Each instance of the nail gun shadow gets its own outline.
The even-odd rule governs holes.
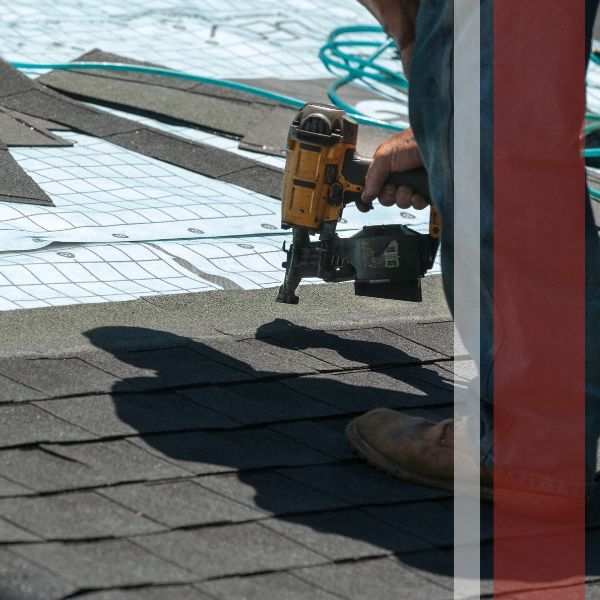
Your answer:
[[[327,429],[328,443],[337,450],[330,458],[319,453],[311,461],[334,463],[334,469],[322,474],[323,480],[314,484],[328,495],[338,497],[339,510],[321,513],[319,517],[296,501],[293,508],[287,510],[268,476],[258,477],[250,469],[302,467],[302,461],[279,458],[273,440],[261,440],[260,430],[274,433],[268,427],[277,411],[266,411],[263,420],[257,412],[276,405],[280,398],[271,396],[265,403],[255,402],[260,387],[250,382],[236,387],[236,397],[228,387],[216,388],[208,408],[219,413],[219,393],[223,394],[223,414],[233,420],[230,425],[219,424],[219,430],[204,422],[187,422],[179,434],[166,424],[161,428],[148,415],[159,396],[147,391],[137,409],[127,399],[132,386],[144,390],[178,387],[173,375],[173,357],[180,361],[182,349],[187,352],[185,369],[195,369],[188,356],[197,357],[197,369],[207,368],[207,359],[235,370],[246,382],[250,373],[257,377],[274,377],[273,371],[255,371],[248,364],[206,344],[169,333],[133,327],[105,327],[88,331],[87,335],[94,345],[110,353],[142,374],[115,385],[112,393],[116,411],[121,420],[137,430],[145,442],[168,458],[193,465],[201,463],[223,467],[223,471],[236,471],[240,481],[254,488],[256,506],[284,521],[307,526],[318,532],[355,540],[396,555],[400,562],[440,575],[453,576],[452,542],[453,538],[452,500],[442,493],[431,492],[386,476],[353,459],[349,452],[340,456],[338,448],[345,448],[343,426],[351,416],[382,405],[395,408],[418,407],[428,402],[424,394],[441,393],[451,399],[451,375],[446,378],[431,370],[420,380],[417,367],[387,371],[391,384],[385,393],[368,385],[351,385],[338,378],[314,375],[310,378],[294,378],[295,389],[306,392],[306,420],[314,418],[315,388],[322,399],[337,399],[334,406],[329,405],[316,421],[341,425]],[[301,327],[282,321],[275,321],[258,329],[257,336],[272,344],[274,354],[290,345],[277,341],[282,331],[296,351],[328,350],[350,361],[360,362],[369,356],[389,356],[389,363],[405,364],[412,359],[399,349],[378,342],[349,340],[332,333]],[[315,448],[314,430],[307,427],[294,430],[294,444],[300,449]],[[176,397],[163,394],[162,398],[174,398],[172,410],[161,401],[164,423],[178,419]],[[376,512],[370,514],[382,525],[370,527],[362,520],[370,503]],[[142,350],[123,349],[123,340],[135,340],[146,347]],[[235,444],[237,430],[241,440],[248,429],[254,434],[243,448]],[[375,495],[365,501],[365,488],[382,490],[381,502]],[[482,577],[491,576],[491,554],[484,562]],[[347,511],[346,507],[363,507],[359,513]],[[390,504],[384,511],[376,510],[377,504]],[[199,394],[194,400],[202,405],[203,395]],[[302,381],[310,381],[310,388],[303,389]],[[441,552],[427,552],[435,547],[443,547]],[[245,422],[235,424],[237,413]],[[291,420],[303,419],[297,411]],[[292,400],[301,407],[302,397]],[[492,529],[483,527],[489,539]],[[315,490],[307,488],[307,493],[315,495]],[[403,382],[404,373],[409,373],[408,380]],[[344,400],[351,409],[344,411]],[[356,550],[362,556],[364,546]],[[342,546],[349,542],[339,539]]]

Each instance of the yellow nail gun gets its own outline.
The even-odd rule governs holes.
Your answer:
[[[288,135],[282,204],[282,229],[293,229],[293,240],[289,249],[283,248],[287,254],[285,279],[277,297],[278,302],[295,304],[299,301],[296,290],[303,277],[319,278],[327,282],[354,281],[356,295],[421,301],[421,279],[433,265],[439,244],[440,220],[437,211],[432,207],[428,234],[421,234],[403,225],[366,226],[352,237],[340,238],[335,231],[345,206],[354,201],[363,212],[369,209],[361,200],[366,173],[371,161],[356,154],[358,126],[344,111],[334,106],[319,104],[306,104],[296,115]],[[395,174],[388,180],[396,185],[407,185],[429,201],[427,174],[423,168]],[[319,241],[310,241],[310,234],[319,234]]]

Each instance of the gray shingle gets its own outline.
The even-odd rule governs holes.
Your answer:
[[[139,389],[148,389],[165,388],[212,383],[212,384],[245,379],[244,375],[235,369],[209,359],[190,348],[183,346],[176,347],[116,352],[114,356],[103,353],[86,354],[86,359],[129,383]]]
[[[119,382],[118,378],[105,372],[101,371],[77,358],[67,358],[55,359],[38,358],[34,359],[0,359],[0,372],[14,380],[45,393],[50,396],[79,395],[96,392],[109,392],[117,382],[122,389],[134,389],[125,382]]]
[[[283,573],[270,574],[229,578],[202,583],[195,586],[200,590],[219,600],[339,600],[339,596],[334,596],[292,575]]]
[[[103,477],[104,481],[108,483],[143,480],[152,480],[182,476],[190,474],[154,453],[150,453],[145,451],[137,445],[125,440],[115,440],[117,441],[96,442],[84,444],[75,444],[63,446],[55,445],[48,445],[44,447],[57,454],[78,463],[88,466]]]
[[[94,435],[51,415],[42,409],[32,405],[16,405],[0,406],[0,446],[12,446],[16,445],[46,442],[56,442],[79,441],[93,439]]]
[[[383,474],[368,466],[361,464],[351,464],[349,465],[324,465],[299,468],[279,469],[281,473],[306,485],[328,494],[341,498],[350,505],[373,504],[382,504],[394,502],[423,500],[440,497],[448,497],[449,493],[439,490],[411,484]]]
[[[454,357],[454,325],[452,321],[446,321],[435,323],[407,323],[386,325],[387,328],[401,336],[413,341],[419,344],[430,348],[449,357]]]
[[[338,459],[347,459],[355,457],[355,451],[349,446],[345,433],[345,429],[349,419],[348,415],[337,419],[311,420],[279,424],[275,424],[271,426],[272,429],[301,443],[305,444],[334,457]]]
[[[202,594],[200,590],[188,585],[182,585],[174,586],[170,585],[164,586],[143,587],[131,589],[114,589],[106,591],[94,592],[77,596],[82,600],[187,600],[212,600],[207,596]]]
[[[4,497],[33,494],[32,490],[29,489],[10,480],[0,476],[0,498]],[[0,453],[0,460],[2,460],[2,456]]]
[[[264,513],[252,509],[239,503],[212,492],[190,481],[179,481],[150,484],[136,484],[100,489],[99,493],[127,507],[131,510],[145,515],[170,527],[196,526],[214,523],[245,521],[263,517]]]
[[[298,570],[294,574],[309,583],[329,592],[350,600],[363,600],[367,599],[388,600],[397,600],[402,597],[412,600],[452,600],[451,592],[432,583],[422,576],[398,561],[388,558],[382,558],[358,563],[337,564]]]
[[[24,170],[12,156],[3,144],[0,141],[0,168],[3,176],[0,182],[0,195],[3,201],[16,202],[28,204],[33,204],[45,206],[54,206],[53,202],[47,195]]]
[[[160,583],[173,583],[193,580],[192,574],[151,554],[132,542],[125,540],[106,540],[93,542],[62,543],[58,542],[39,544],[15,545],[13,551],[38,564],[42,564],[54,572],[74,582],[80,587],[98,588],[125,585]]]
[[[0,402],[5,402],[28,401],[43,399],[46,395],[38,391],[23,385],[4,376],[0,375]]]
[[[325,371],[334,369],[334,365],[330,363],[310,355],[305,352],[299,352],[286,344],[279,342],[274,338],[266,337],[258,339],[247,339],[240,342],[248,346],[253,350],[260,354],[267,353],[294,363],[303,370],[307,368],[316,371]]]
[[[161,531],[163,527],[92,492],[77,492],[34,498],[25,498],[0,500],[0,515],[28,530],[35,532],[45,539],[73,539],[95,537],[116,537]]]
[[[420,551],[431,548],[429,544],[386,523],[379,521],[361,510],[351,509],[332,512],[285,517],[287,519],[271,519],[262,523],[267,527],[333,560],[355,559],[391,553]]]
[[[25,123],[0,109],[0,141],[5,145],[11,147],[69,147],[74,144],[69,141],[60,139],[44,129],[39,129]]]
[[[273,347],[268,345],[252,344],[243,341],[215,340],[206,341],[202,341],[203,348],[200,352],[213,359],[217,360],[255,377],[263,377],[278,374],[303,374],[316,373],[315,369],[279,355],[273,353]]]
[[[40,538],[32,533],[21,528],[12,523],[9,522],[4,519],[0,518],[0,544],[12,543],[17,542],[39,541]]]
[[[106,482],[105,476],[86,465],[69,460],[40,449],[23,450],[15,449],[0,452],[0,473],[16,483],[21,484],[32,490],[40,492],[59,491],[101,484]]]
[[[451,402],[453,397],[451,392],[430,385],[405,374],[402,368],[378,372],[362,371],[343,373],[312,375],[286,380],[281,383],[299,392],[349,412],[361,412],[380,407],[405,408],[439,404]]]
[[[179,395],[178,394],[161,394],[98,396],[92,396],[46,401],[38,405],[48,412],[100,436],[112,436],[156,432],[164,432],[195,428],[213,428],[230,427],[238,425],[234,420],[203,407]]]
[[[277,473],[248,473],[244,474],[204,476],[197,479],[198,484],[226,497],[249,506],[273,515],[288,513],[324,510],[347,506],[343,500],[324,494]]]
[[[266,382],[232,386],[225,388],[204,388],[181,391],[182,394],[207,408],[224,414],[244,424],[257,424],[309,417],[317,417],[338,414],[340,410],[295,391],[276,382]]]
[[[434,546],[451,546],[454,542],[454,517],[452,500],[448,498],[448,502],[429,502],[405,503],[386,506],[364,508],[367,513],[380,520],[427,541]]]
[[[282,569],[303,565],[317,564],[324,561],[322,557],[294,542],[258,524],[246,524],[204,528],[193,531],[179,531],[163,534],[152,535],[137,539],[137,543],[153,553],[194,572],[198,576],[204,578]]]
[[[58,600],[76,591],[76,586],[71,582],[32,562],[5,549],[0,548],[0,598],[8,600]]]
[[[444,357],[440,354],[380,327],[346,330],[324,331],[292,326],[288,332],[281,331],[272,333],[272,338],[280,343],[305,353],[341,368],[346,368],[387,364],[409,364]]]
[[[266,428],[220,432],[190,432],[174,434],[161,434],[132,439],[133,443],[161,457],[166,457],[172,462],[196,474],[200,474],[302,464],[316,464],[331,461],[330,457]]]

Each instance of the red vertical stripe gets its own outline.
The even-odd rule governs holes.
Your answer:
[[[560,583],[575,586],[568,597],[584,599],[584,324],[584,170],[579,137],[584,115],[584,0],[495,0],[494,7],[494,425],[495,444],[494,571],[496,595],[515,588],[514,581],[522,581],[526,590]],[[546,482],[539,492],[550,494],[518,518],[513,513],[521,508],[519,492],[535,483]],[[570,494],[569,525],[557,525],[554,492]],[[564,599],[565,589],[545,590],[543,600]]]

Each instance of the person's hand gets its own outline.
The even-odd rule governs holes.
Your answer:
[[[395,135],[381,144],[377,149],[366,175],[365,186],[362,196],[363,205],[370,206],[376,197],[383,206],[391,206],[395,205],[403,209],[413,207],[419,210],[424,209],[428,204],[423,197],[414,193],[408,186],[397,186],[385,183],[390,174],[415,169],[424,165],[411,129],[407,129]]]
[[[395,41],[400,50],[405,75],[408,79],[410,63],[415,39],[415,26],[420,0],[357,0],[370,11],[382,26],[387,34]]]

